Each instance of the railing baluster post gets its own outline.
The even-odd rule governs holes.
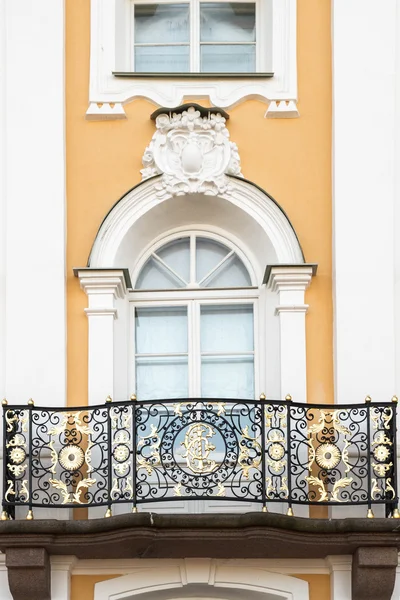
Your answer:
[[[112,516],[112,500],[111,496],[112,484],[112,439],[111,416],[112,399],[109,395],[106,399],[107,420],[108,442],[107,446],[108,462],[108,507],[105,516],[107,518]]]
[[[291,395],[286,395],[285,399],[287,408],[287,458],[288,480],[288,505],[287,516],[293,516],[292,501],[292,493],[291,470],[291,454],[290,450],[291,438],[291,412],[290,414],[291,407],[291,403],[292,399]]]
[[[136,449],[137,443],[136,420],[136,395],[131,395],[130,399],[132,402],[132,435],[132,473],[133,501],[132,512],[134,513],[138,512],[137,507],[137,464]]]
[[[266,397],[263,393],[260,396],[261,426],[261,438],[262,454],[261,458],[262,476],[262,511],[267,513],[266,499],[266,458],[265,453],[266,453],[265,420],[265,411]]]
[[[393,452],[393,456],[392,460],[393,464],[393,475],[392,479],[393,487],[395,491],[395,496],[391,505],[391,511],[392,517],[397,519],[400,518],[398,507],[398,485],[397,462],[397,412],[398,400],[397,396],[392,396],[393,410],[393,414],[391,424],[391,436]]]
[[[28,423],[29,423],[28,444],[28,454],[29,458],[28,473],[28,491],[29,495],[28,508],[28,512],[26,518],[28,520],[33,520],[34,516],[32,506],[32,468],[33,464],[32,457],[32,412],[34,405],[34,401],[31,399],[29,399],[28,404],[28,414],[29,418]]]
[[[368,505],[367,518],[374,518],[374,514],[372,510],[371,485],[372,478],[371,471],[371,447],[370,449],[371,441],[371,425],[370,421],[371,417],[371,396],[366,396],[365,400],[367,415],[367,461],[368,465],[367,472],[367,485]]]
[[[2,404],[3,410],[3,414],[2,418],[3,422],[3,479],[3,488],[2,509],[1,520],[8,520],[9,516],[5,503],[5,495],[7,487],[7,476],[6,472],[7,466],[7,456],[6,454],[7,450],[6,445],[7,441],[7,437],[6,422],[5,417],[7,409],[7,400],[3,398]]]

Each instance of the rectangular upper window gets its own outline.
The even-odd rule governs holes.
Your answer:
[[[248,74],[266,70],[270,66],[271,24],[267,9],[267,0],[247,0],[239,2],[229,2],[225,0],[214,2],[200,0],[178,1],[173,2],[161,0],[156,3],[150,3],[146,0],[131,0],[130,39],[129,49],[130,71],[138,73],[221,73]]]

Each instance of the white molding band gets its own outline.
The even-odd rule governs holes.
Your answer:
[[[76,561],[73,566],[72,575],[124,575],[133,574],[140,570],[157,567],[161,568],[181,565],[182,559],[102,559],[101,561],[94,559],[82,559]],[[311,574],[328,575],[332,572],[328,563],[323,559],[226,559],[223,564],[237,568],[242,568],[251,565],[252,568],[263,569],[271,572],[289,575],[298,574]]]
[[[289,118],[299,116],[296,105],[297,97],[297,44],[296,33],[297,27],[296,4],[297,0],[272,0],[273,30],[273,62],[272,69],[275,75],[271,78],[235,78],[209,79],[197,78],[189,79],[177,78],[165,79],[130,77],[117,77],[112,74],[116,71],[116,0],[91,0],[91,28],[89,107],[85,117],[89,120],[102,120],[126,118],[123,105],[139,97],[147,98],[159,106],[173,107],[182,103],[184,97],[199,98],[208,98],[213,106],[232,107],[247,98],[257,98],[270,103],[266,114],[268,118]]]
[[[85,310],[88,320],[88,404],[92,405],[102,403],[108,395],[113,396],[114,392],[114,321],[118,316],[115,300],[125,298],[127,293],[124,271],[115,269],[92,270],[87,268],[75,271],[80,282],[80,287],[88,296],[88,306]]]

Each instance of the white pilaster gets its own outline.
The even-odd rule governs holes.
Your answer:
[[[101,404],[109,394],[112,398],[114,394],[114,321],[117,317],[116,299],[124,299],[127,291],[124,271],[115,269],[103,269],[99,270],[93,269],[76,269],[76,273],[79,278],[81,287],[88,296],[88,306],[85,310],[89,323],[88,352],[88,405]]]
[[[71,572],[77,561],[76,556],[51,556],[51,596],[52,600],[70,600],[70,588]]]
[[[65,404],[66,384],[65,270],[65,165],[64,0],[3,0],[0,4],[6,32],[0,39],[4,49],[2,78],[5,83],[3,102],[6,108],[5,131],[0,134],[2,148],[5,144],[7,176],[0,193],[5,193],[7,207],[1,211],[0,220],[6,215],[6,299],[7,313],[5,339],[6,361],[6,395],[10,402],[26,402],[31,396],[41,405]],[[2,234],[0,244],[5,243]],[[5,115],[2,109],[0,119]]]
[[[6,391],[6,275],[6,199],[7,187],[6,183],[7,163],[6,113],[6,10],[6,6],[5,2],[0,2],[0,397],[3,398]]]
[[[278,303],[276,307],[276,313],[279,317],[280,325],[280,347],[281,397],[290,394],[295,401],[306,402],[307,397],[306,380],[306,345],[305,318],[308,308],[304,301],[306,289],[310,284],[313,273],[313,265],[283,265],[271,267],[268,282],[270,290],[278,293]]]
[[[330,569],[331,583],[331,600],[352,600],[351,587],[351,579],[352,559],[352,555],[331,555],[326,558],[326,562],[328,563]]]
[[[395,369],[394,238],[397,233],[394,219],[395,191],[394,155],[396,131],[395,118],[396,27],[398,33],[397,0],[389,0],[379,5],[379,12],[375,0],[337,0],[332,3],[333,53],[333,206],[334,318],[335,352],[335,389],[338,403],[362,401],[368,393],[375,400],[389,400],[395,391]],[[371,90],[376,102],[370,103]],[[375,41],[371,45],[371,31]]]

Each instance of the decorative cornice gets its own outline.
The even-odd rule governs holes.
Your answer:
[[[265,118],[298,118],[300,115],[298,110],[297,105],[295,100],[288,100],[290,101],[283,100],[279,101],[273,100],[269,105],[267,110],[265,114]]]
[[[301,264],[287,264],[267,265],[263,282],[275,292],[277,288],[274,286],[281,286],[281,289],[296,290],[302,290],[307,288],[311,280],[311,277],[316,275],[317,271],[318,265],[314,263],[305,263]]]
[[[142,161],[144,167],[141,171],[143,180],[159,175],[163,175],[156,187],[158,196],[170,195],[175,196],[198,193],[213,195],[230,193],[230,182],[226,175],[242,176],[240,168],[240,158],[236,144],[229,140],[229,133],[226,127],[226,117],[219,112],[199,108],[193,105],[188,107],[178,107],[174,113],[170,111],[156,114],[155,118],[156,130],[149,145],[145,150]]]
[[[87,316],[87,317],[94,316],[111,316],[115,319],[117,319],[117,310],[118,309],[114,308],[92,307],[94,308],[85,308],[84,311]]]
[[[76,275],[79,279],[81,289],[88,295],[112,294],[116,298],[124,298],[127,292],[126,281],[124,270],[118,270],[112,269],[108,270],[86,269],[75,269]],[[97,310],[99,309],[96,307],[91,307],[88,311]]]
[[[278,315],[282,313],[307,313],[308,311],[309,305],[305,304],[291,305],[287,304],[289,305],[278,305],[275,309],[275,315]]]

